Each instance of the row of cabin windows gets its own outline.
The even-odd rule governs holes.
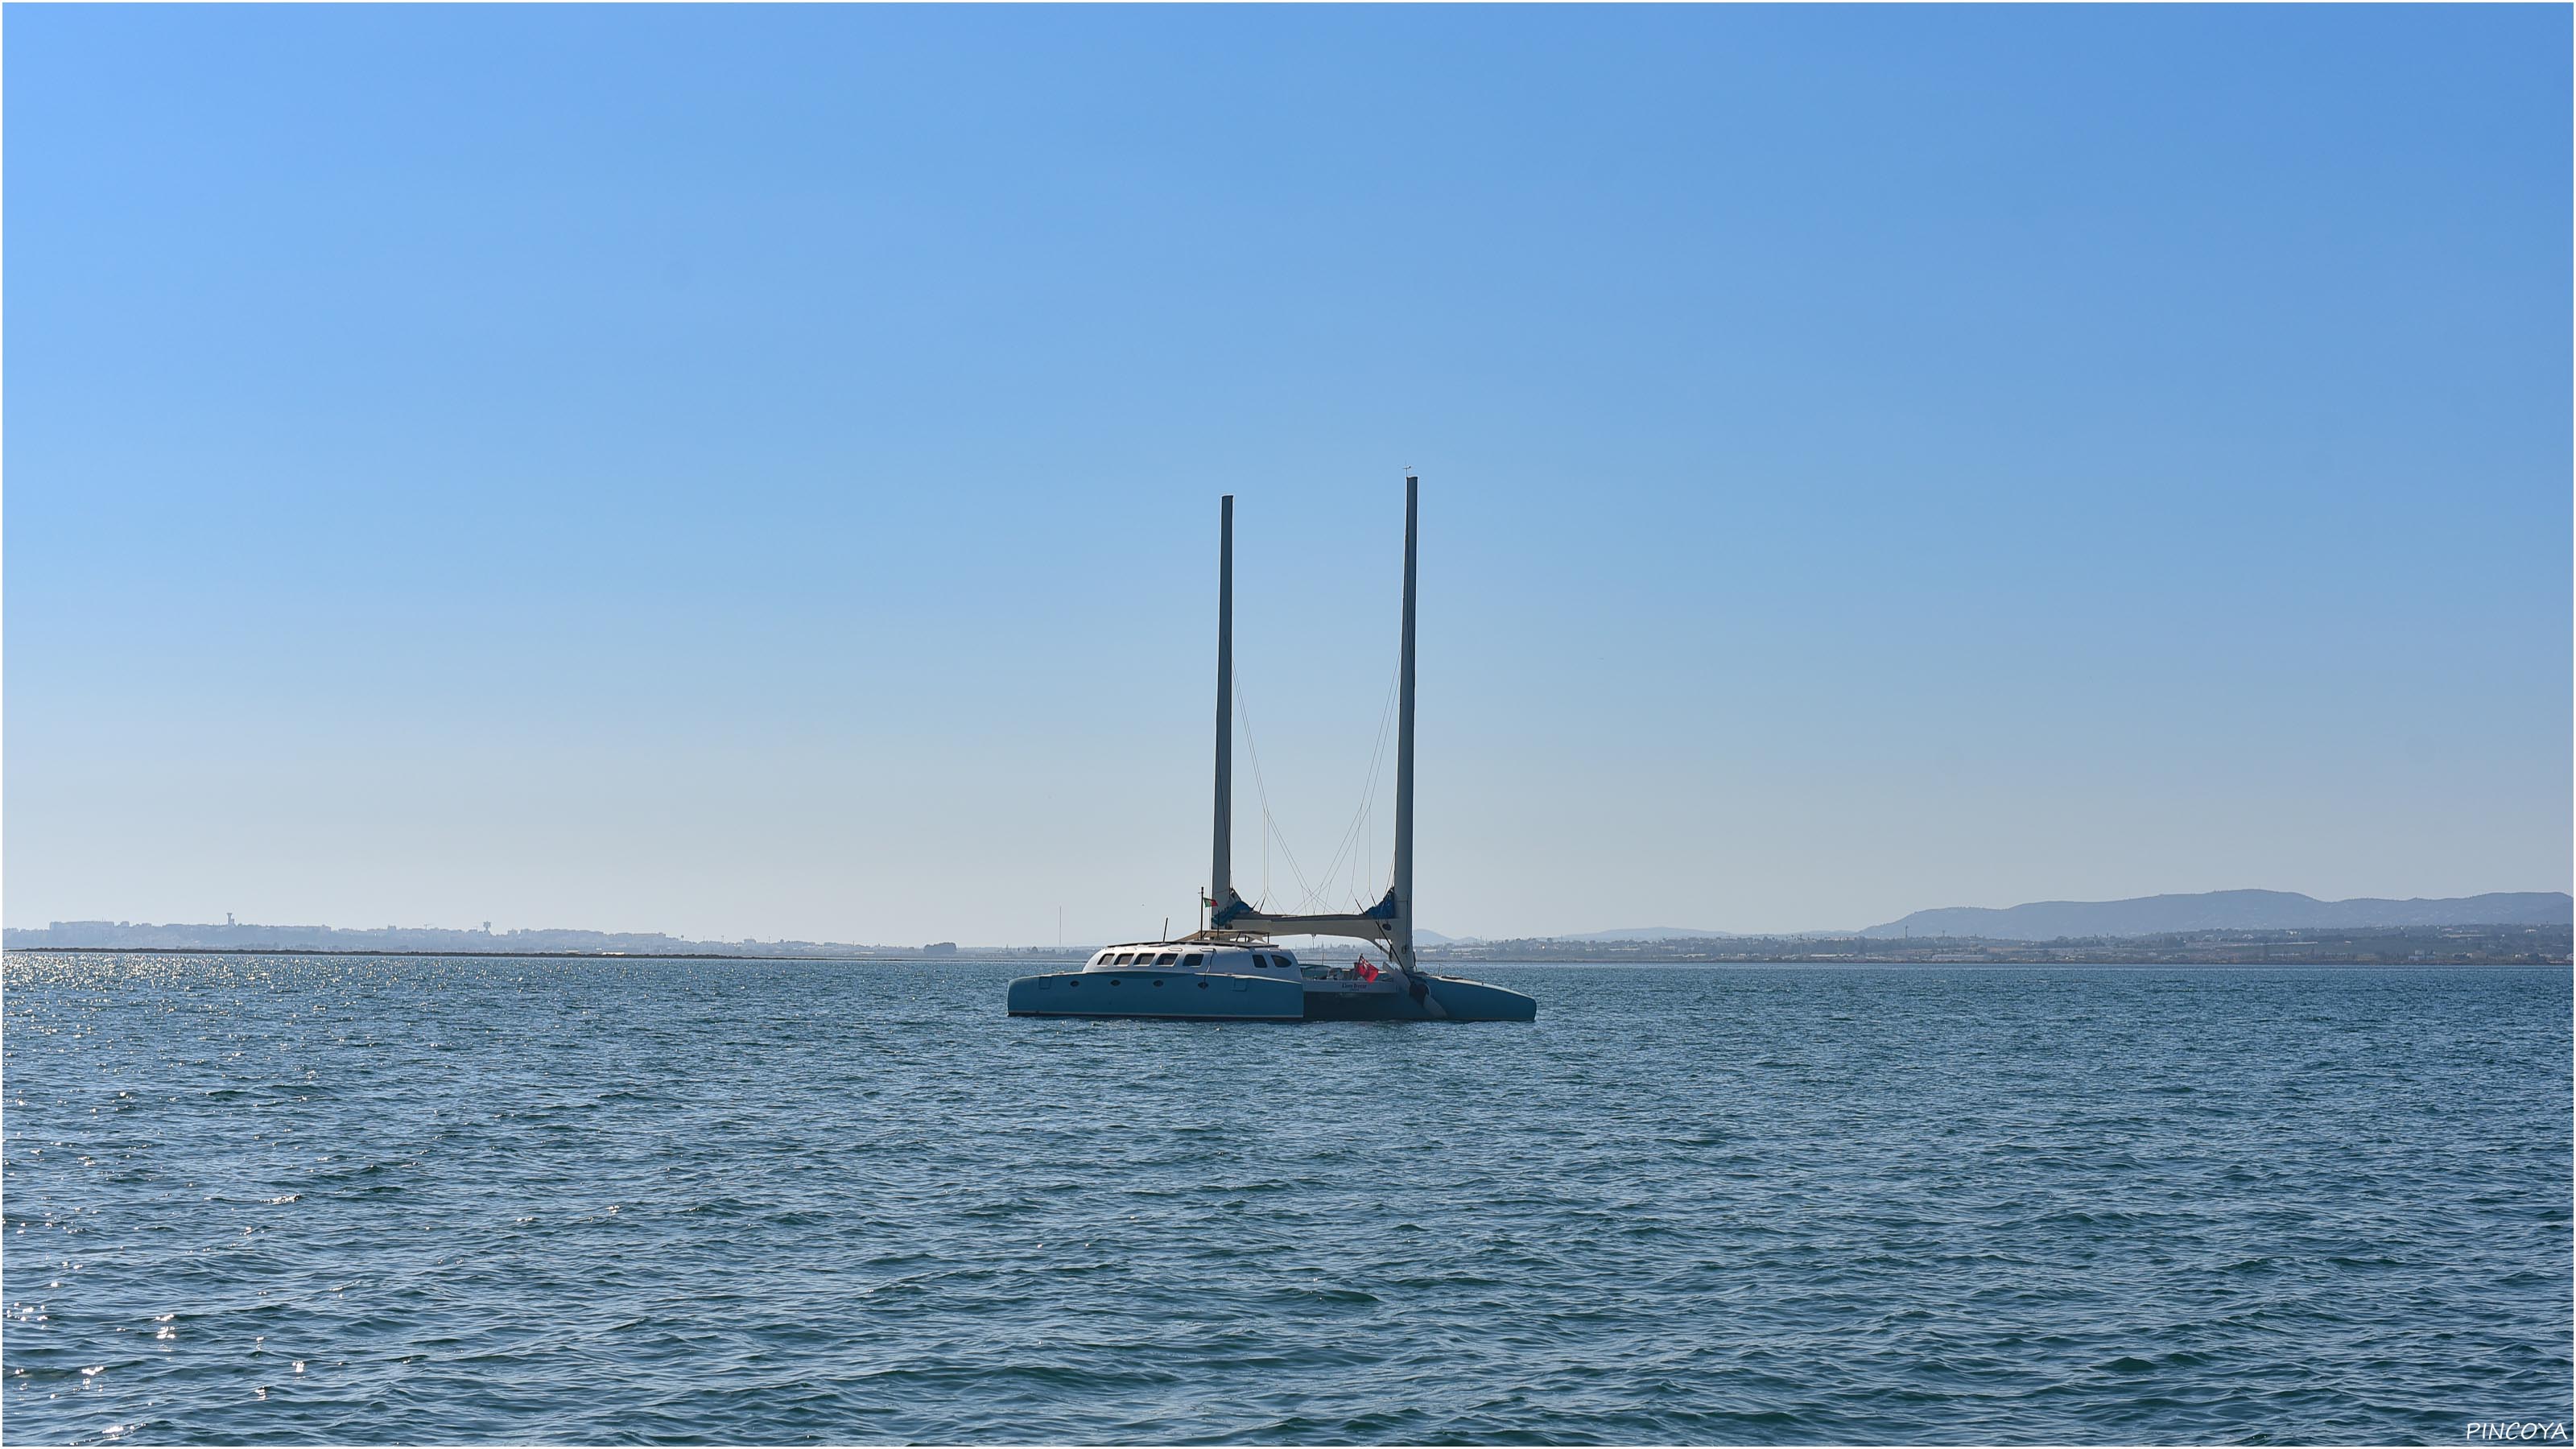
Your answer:
[[[1168,952],[1158,954],[1151,952],[1104,954],[1099,964],[1124,966],[1132,964],[1145,966],[1178,964],[1192,966],[1200,965],[1204,958],[1202,953],[1188,953],[1184,955]]]
[[[1142,952],[1121,952],[1113,956],[1105,954],[1098,964],[1121,966],[1133,965],[1144,966],[1197,966],[1203,963],[1204,953]],[[1286,955],[1268,955],[1253,953],[1255,967],[1275,967],[1279,969],[1293,969],[1293,961]]]

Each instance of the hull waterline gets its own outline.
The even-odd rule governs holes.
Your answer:
[[[1391,974],[1384,989],[1359,990],[1315,989],[1297,980],[1196,973],[1122,970],[1057,973],[1015,979],[1008,992],[1007,1009],[1011,1016],[1204,1021],[1534,1021],[1537,1007],[1533,998],[1484,983],[1417,973],[1409,978]]]

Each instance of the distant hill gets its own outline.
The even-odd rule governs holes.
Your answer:
[[[1947,935],[2006,940],[2048,941],[2066,937],[2126,937],[2220,930],[2368,929],[2419,926],[2513,925],[2565,925],[2576,919],[2576,902],[2565,892],[2494,893],[2462,898],[2394,900],[2366,898],[2324,902],[2297,892],[2235,890],[2192,894],[2176,894],[2100,902],[2038,902],[1997,909],[1960,907],[1925,910],[1861,932],[1868,937]]]

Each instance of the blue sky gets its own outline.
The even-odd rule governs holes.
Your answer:
[[[1278,831],[1311,877],[1357,810],[1392,660],[1403,467],[1424,475],[1421,920],[1456,935],[1666,924],[1745,930],[1862,926],[1918,907],[2258,886],[2336,897],[2566,888],[2570,874],[2570,13],[2563,8],[1194,9],[34,8],[9,12],[5,58],[5,916],[13,926],[74,918],[592,926],[729,937],[1047,942],[1130,935],[1188,916],[1204,872],[1215,495],[1238,495],[1242,683]],[[1235,856],[1257,893],[1262,800],[1245,779]],[[1383,882],[1384,790],[1357,889]]]

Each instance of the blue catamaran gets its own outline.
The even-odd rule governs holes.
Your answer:
[[[1418,478],[1407,476],[1393,869],[1389,890],[1378,903],[1341,914],[1276,915],[1245,901],[1232,885],[1230,857],[1232,802],[1232,495],[1221,502],[1213,846],[1205,928],[1175,940],[1123,943],[1099,951],[1079,970],[1020,978],[1010,985],[1006,1007],[1013,1016],[1124,1017],[1191,1020],[1390,1020],[1533,1021],[1535,1000],[1493,985],[1420,971],[1413,941],[1413,796]],[[1390,966],[1325,967],[1303,963],[1272,940],[1281,935],[1355,938],[1379,946]]]

